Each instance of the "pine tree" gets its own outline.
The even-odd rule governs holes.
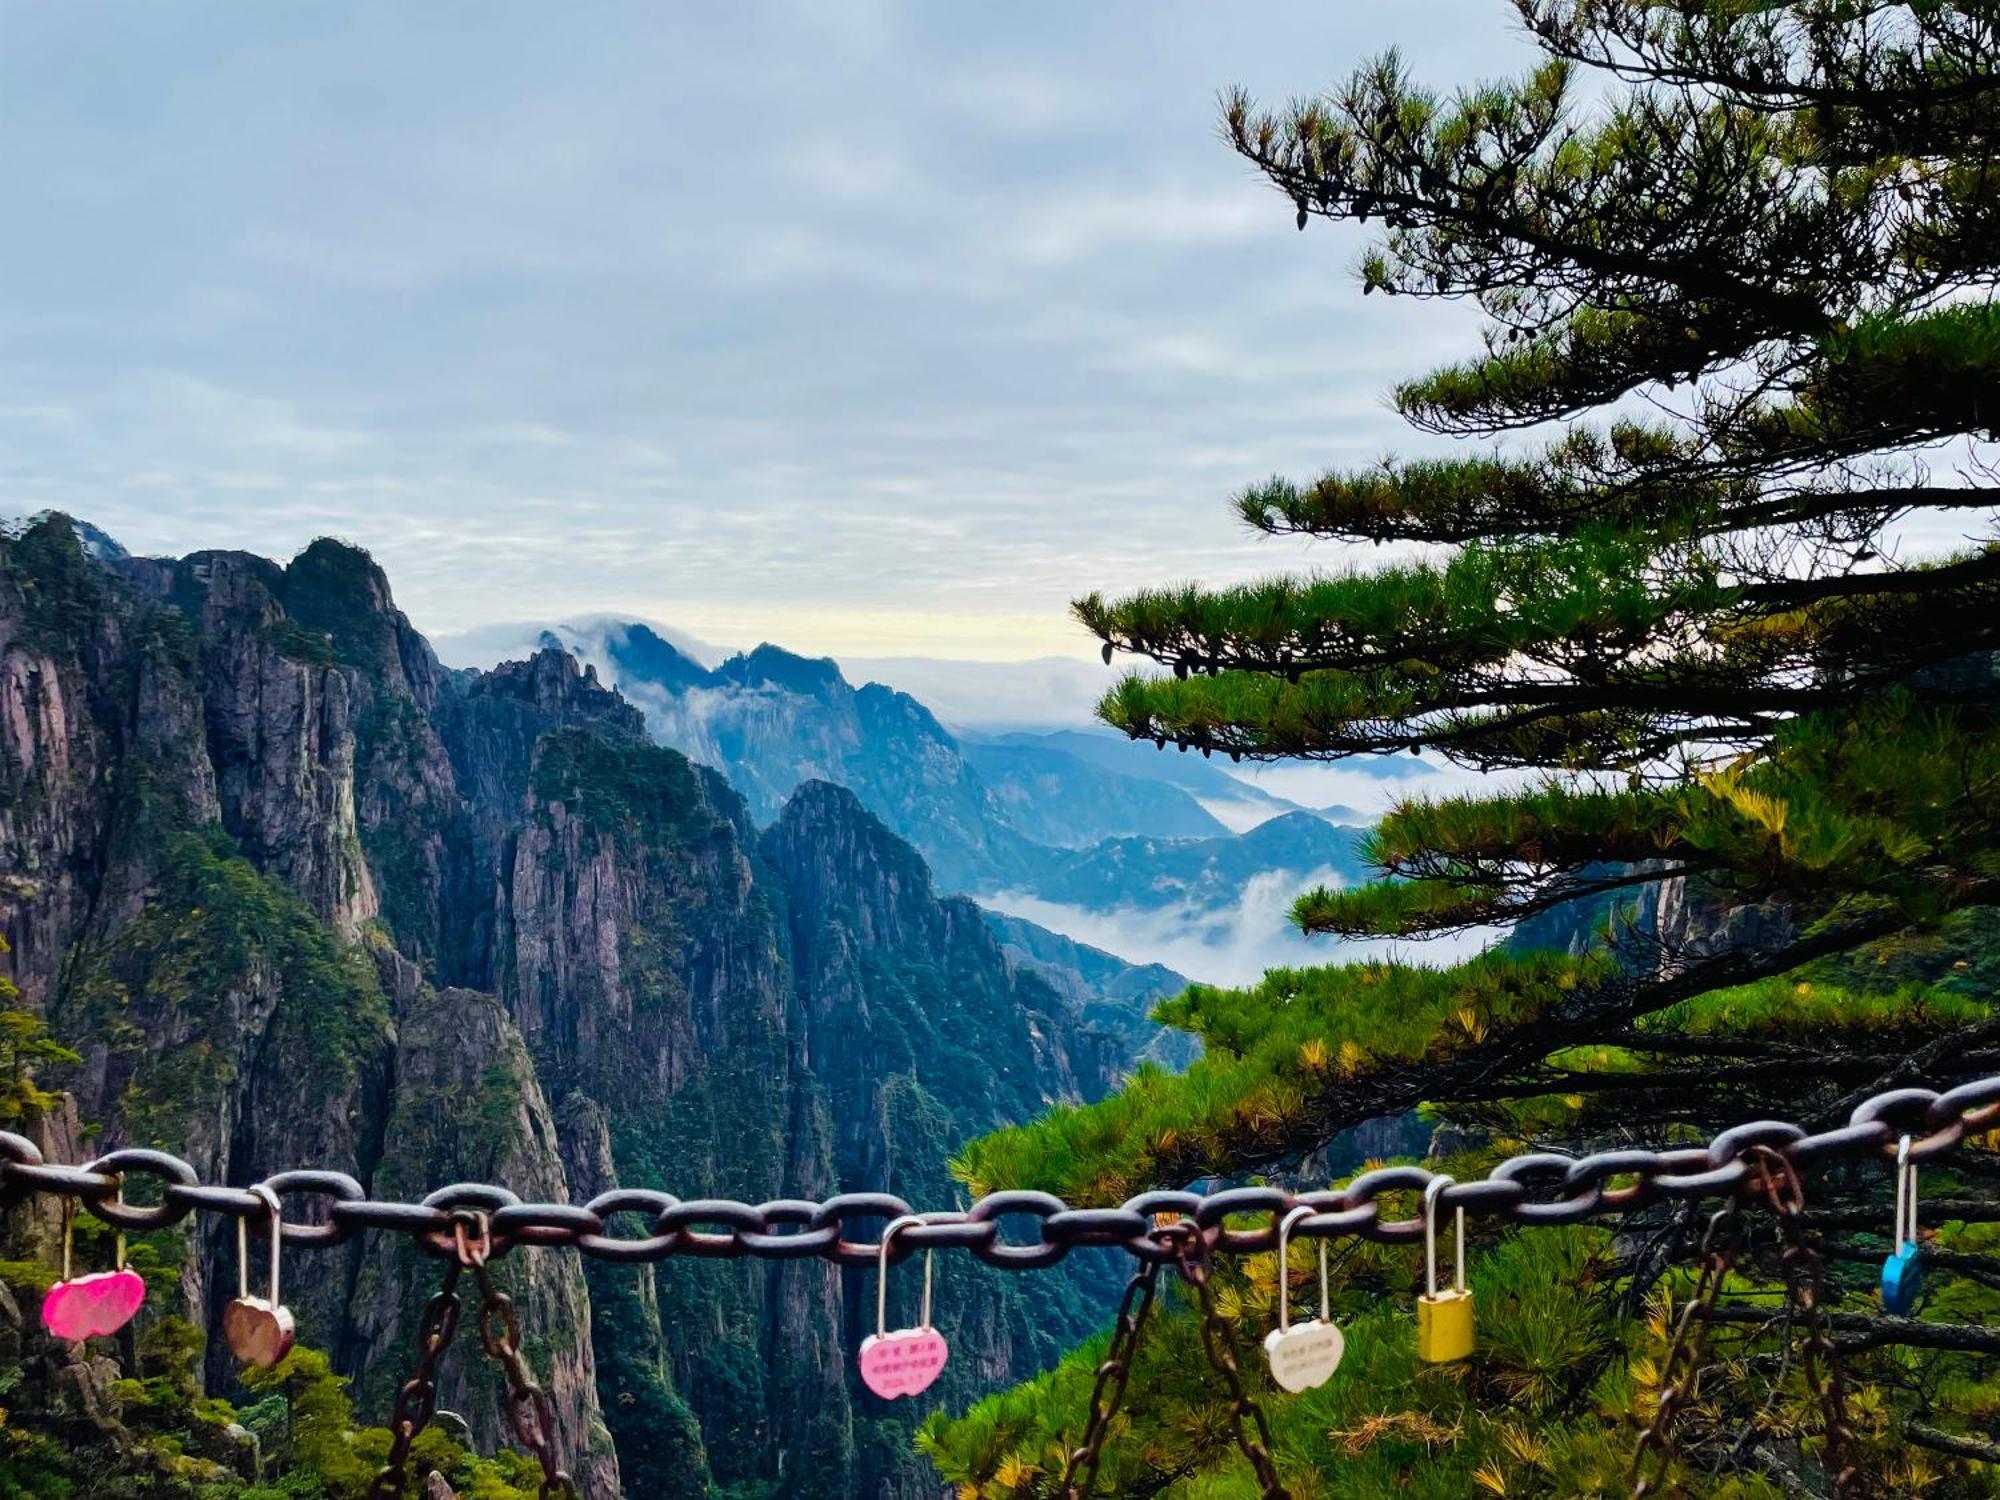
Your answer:
[[[1420,753],[1506,776],[1507,792],[1405,801],[1367,842],[1381,881],[1302,897],[1294,917],[1308,933],[1417,939],[1511,927],[1513,939],[1457,964],[1374,962],[1274,973],[1245,991],[1196,987],[1161,1012],[1206,1045],[1184,1076],[1142,1073],[1117,1097],[976,1142],[960,1164],[974,1186],[1038,1186],[1091,1202],[1202,1177],[1292,1173],[1347,1127],[1424,1108],[1471,1171],[1507,1151],[1684,1142],[1749,1117],[1835,1122],[1871,1091],[2000,1068],[2000,724],[2000,553],[1990,448],[2000,426],[2000,166],[2000,13],[1989,5],[1831,0],[1515,0],[1543,59],[1522,79],[1443,96],[1417,86],[1394,55],[1362,67],[1337,93],[1266,113],[1240,92],[1225,97],[1226,137],[1287,199],[1302,231],[1316,218],[1371,225],[1362,294],[1474,301],[1486,320],[1481,353],[1398,386],[1395,408],[1421,432],[1460,441],[1442,455],[1253,486],[1236,508],[1260,532],[1399,546],[1390,563],[1224,589],[1172,588],[1076,604],[1105,651],[1144,658],[1099,710],[1133,738],[1232,760]],[[1497,1337],[1457,1376],[1416,1369],[1406,1353],[1409,1255],[1368,1248],[1340,1276],[1366,1372],[1278,1408],[1289,1464],[1322,1494],[1369,1494],[1396,1462],[1423,1460],[1408,1494],[1572,1494],[1615,1490],[1667,1306],[1686,1276],[1640,1244],[1690,1252],[1679,1211],[1656,1205],[1618,1236],[1584,1229],[1485,1237]],[[1944,1354],[1872,1314],[1867,1289],[1890,1222],[1881,1172],[1812,1183],[1844,1309],[1865,1472],[1878,1493],[1999,1494],[2000,1331]],[[1702,1493],[1828,1493],[1809,1406],[1770,1329],[1745,1325],[1735,1381],[1706,1391],[1690,1462]],[[934,1454],[970,1494],[1034,1493],[1089,1387],[1080,1363],[929,1433]],[[1928,1187],[1951,1206],[1929,1318],[1990,1328],[2000,1286],[1992,1141]],[[1213,1395],[1158,1352],[1147,1369],[1167,1387],[1133,1436],[1134,1486],[1188,1494],[1212,1470],[1240,1490],[1223,1442],[1196,1440]],[[1267,1260],[1233,1288],[1246,1333],[1264,1327],[1276,1278]]]

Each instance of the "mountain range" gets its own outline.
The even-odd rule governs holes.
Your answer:
[[[415,1198],[451,1181],[501,1182],[525,1199],[582,1201],[621,1185],[751,1200],[888,1189],[927,1207],[954,1201],[949,1156],[967,1137],[1062,1102],[1099,1098],[1143,1055],[1180,1062],[1145,1012],[1181,975],[1129,963],[943,890],[884,807],[973,870],[1041,858],[949,735],[914,701],[771,650],[698,672],[643,640],[649,676],[622,695],[567,649],[547,649],[482,670],[444,669],[361,550],[320,540],[285,565],[230,550],[140,559],[53,515],[0,535],[0,934],[18,1005],[76,1054],[38,1079],[62,1097],[29,1123],[50,1158],[72,1161],[130,1144],[177,1152],[209,1182],[247,1183],[301,1165],[350,1172],[378,1197]],[[953,1256],[940,1270],[938,1316],[955,1358],[922,1403],[883,1404],[854,1381],[852,1353],[873,1312],[873,1274],[824,1264],[674,1259],[647,1268],[517,1252],[501,1265],[555,1409],[559,1445],[590,1496],[919,1496],[935,1486],[908,1439],[923,1411],[1023,1378],[1102,1323],[1113,1290],[1083,1253],[1033,1286]],[[156,1294],[133,1335],[85,1353],[12,1320],[2,1341],[21,1355],[9,1409],[117,1454],[130,1433],[76,1412],[111,1412],[159,1339],[212,1337],[235,1270],[233,1237],[208,1218],[133,1237]],[[370,1234],[288,1259],[287,1294],[306,1342],[328,1353],[370,1421],[385,1416],[437,1272],[398,1237]],[[462,1353],[440,1371],[438,1395],[487,1450],[500,1443],[502,1393],[488,1367]],[[0,1230],[0,1270],[28,1277],[58,1255],[60,1219],[39,1199]],[[683,721],[731,765],[729,777],[656,740],[663,713],[707,692],[722,710]],[[210,1393],[233,1394],[233,1369],[214,1351],[198,1371]],[[1193,843],[1170,866],[1194,890],[1205,859]],[[1115,844],[1066,851],[1073,882]]]
[[[955,734],[913,696],[876,683],[851,684],[834,660],[802,657],[767,643],[709,665],[644,622],[602,620],[541,630],[536,645],[575,653],[643,711],[654,739],[724,773],[758,820],[768,820],[804,781],[824,779],[850,788],[868,810],[921,851],[941,886],[1010,911],[1031,903],[1047,924],[1066,931],[1118,931],[1121,920],[1184,906],[1174,946],[1196,978],[1234,979],[1265,950],[1273,963],[1299,946],[1284,922],[1285,900],[1264,900],[1247,916],[1243,894],[1253,879],[1288,896],[1314,883],[1350,881],[1365,873],[1357,849],[1365,817],[1347,808],[1309,810],[1267,792],[1197,755],[1166,753],[1112,734],[1081,730]],[[1160,923],[1135,919],[1125,924],[1131,950],[1107,944],[1140,963]],[[1205,973],[1200,936],[1215,933]]]

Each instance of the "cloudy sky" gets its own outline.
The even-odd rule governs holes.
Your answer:
[[[1502,0],[1419,0],[1411,5],[1147,3],[530,4],[0,3],[0,514],[60,506],[149,553],[235,545],[283,557],[325,532],[371,548],[419,625],[434,631],[615,610],[660,619],[724,645],[765,639],[840,656],[1087,654],[1064,609],[1075,593],[1195,576],[1218,582],[1300,562],[1297,548],[1247,538],[1226,508],[1241,483],[1415,448],[1380,400],[1389,381],[1466,346],[1462,313],[1360,299],[1350,272],[1361,241],[1321,226],[1297,234],[1288,208],[1218,141],[1214,94],[1239,81],[1270,100],[1327,86],[1368,53],[1400,44],[1419,73],[1448,84],[1511,71],[1528,55]]]

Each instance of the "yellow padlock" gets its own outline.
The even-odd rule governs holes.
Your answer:
[[[1436,1215],[1439,1196],[1455,1179],[1439,1174],[1425,1188],[1423,1216],[1427,1272],[1426,1293],[1419,1298],[1417,1308],[1418,1333],[1417,1350],[1420,1360],[1437,1363],[1466,1359],[1475,1349],[1474,1296],[1465,1283],[1465,1224],[1463,1207],[1456,1209],[1456,1252],[1452,1287],[1441,1292],[1438,1288],[1436,1233]]]

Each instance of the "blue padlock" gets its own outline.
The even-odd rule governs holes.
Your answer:
[[[1903,1244],[1882,1265],[1880,1285],[1883,1310],[1890,1315],[1907,1316],[1912,1314],[1922,1289],[1923,1277],[1922,1247],[1914,1243]]]
[[[1917,1180],[1915,1163],[1910,1159],[1911,1137],[1905,1134],[1898,1147],[1894,1227],[1894,1251],[1883,1263],[1880,1282],[1881,1301],[1885,1312],[1897,1316],[1910,1316],[1923,1289],[1923,1258],[1917,1230]]]

